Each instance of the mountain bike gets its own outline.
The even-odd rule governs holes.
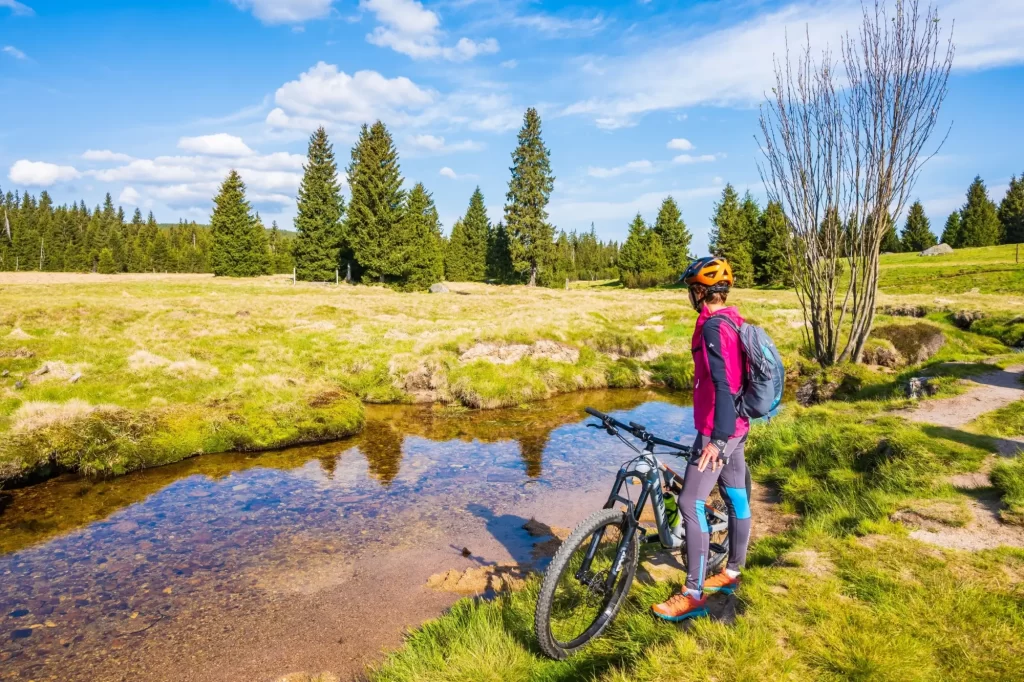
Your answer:
[[[563,660],[603,633],[618,614],[632,585],[638,565],[640,544],[659,542],[667,549],[683,549],[686,539],[679,512],[672,520],[666,508],[665,494],[679,495],[685,478],[660,462],[657,455],[691,456],[692,447],[653,436],[642,424],[621,422],[589,406],[585,412],[600,420],[599,424],[587,424],[618,438],[638,455],[621,465],[605,506],[579,524],[557,551],[545,573],[535,612],[535,632],[542,650],[551,658]],[[723,509],[706,503],[705,512],[711,539],[707,570],[710,576],[720,571],[728,556],[728,517]],[[652,533],[640,525],[642,511],[649,500],[652,506],[657,531]],[[633,481],[641,486],[635,502],[631,498],[629,486]],[[641,441],[641,446],[634,444],[623,433]],[[749,469],[746,486],[749,495],[751,484]],[[669,450],[655,452],[656,446]]]

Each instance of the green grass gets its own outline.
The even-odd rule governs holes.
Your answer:
[[[952,254],[922,258],[915,253],[884,255],[880,257],[880,290],[892,293],[927,293],[945,295],[972,292],[1021,295],[1024,291],[1024,263],[1015,263],[1016,245],[1004,245],[990,247],[955,250]]]
[[[1000,462],[994,467],[990,475],[993,484],[1000,493],[1003,501],[1007,508],[1001,512],[1003,520],[1017,524],[1024,525],[1024,458],[1018,456],[1012,460]]]
[[[972,426],[972,430],[982,433],[1003,437],[1011,437],[1024,436],[1024,401],[1017,401],[980,417]]]

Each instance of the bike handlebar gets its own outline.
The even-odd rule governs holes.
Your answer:
[[[620,429],[627,432],[638,439],[646,443],[672,448],[687,454],[692,451],[692,447],[656,437],[648,432],[644,426],[631,422],[627,424],[619,421],[591,407],[586,407],[585,412],[599,419],[607,430]]]

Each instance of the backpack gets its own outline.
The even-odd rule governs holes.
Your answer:
[[[737,413],[750,419],[761,418],[770,415],[781,402],[784,386],[785,373],[781,357],[773,341],[762,327],[745,323],[739,326],[729,317],[723,315],[719,317],[731,326],[738,334],[746,359],[746,370],[743,389],[736,397]]]

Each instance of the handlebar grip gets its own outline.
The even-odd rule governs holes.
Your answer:
[[[590,407],[586,407],[585,412],[589,414],[602,420],[607,420],[609,416],[595,409]]]

